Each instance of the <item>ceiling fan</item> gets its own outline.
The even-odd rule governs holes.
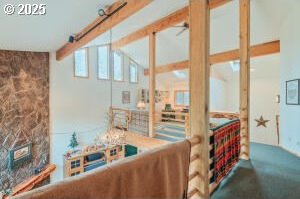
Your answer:
[[[185,22],[181,25],[177,26],[173,26],[171,27],[178,28],[182,28],[182,30],[175,35],[178,36],[182,34],[184,32],[189,29],[189,24],[186,22]]]

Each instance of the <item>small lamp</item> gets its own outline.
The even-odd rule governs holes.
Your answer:
[[[139,103],[138,101],[137,107],[140,111],[141,110],[145,109],[145,103],[141,101]]]

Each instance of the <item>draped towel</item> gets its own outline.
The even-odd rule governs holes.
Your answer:
[[[78,176],[69,178],[61,182],[55,184],[51,184],[17,196],[13,199],[121,199],[125,198],[140,199],[166,199],[164,198],[176,199],[185,198],[188,185],[189,164],[191,147],[189,140],[182,141],[170,144],[145,152],[139,155],[127,158]]]

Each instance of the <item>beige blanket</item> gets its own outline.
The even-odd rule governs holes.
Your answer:
[[[122,160],[84,174],[77,177],[73,177],[59,183],[49,185],[15,197],[19,199],[121,199],[125,198],[148,199],[161,199],[168,198],[175,199],[184,198],[187,191],[188,179],[188,173],[190,153],[191,147],[189,141],[181,141],[183,142],[174,143],[149,151],[139,155]]]

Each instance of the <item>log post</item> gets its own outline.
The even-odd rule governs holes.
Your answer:
[[[201,143],[192,148],[192,155],[199,155],[199,159],[191,164],[190,171],[199,173],[198,177],[192,180],[189,185],[189,192],[191,192],[194,187],[198,190],[198,194],[197,198],[205,199],[209,198],[209,142],[208,132],[209,118],[209,82],[210,70],[209,59],[210,37],[210,19],[209,0],[190,0],[189,10],[190,8],[190,120],[191,124],[190,127],[192,136],[200,138]]]
[[[249,146],[250,148],[249,137],[249,125],[250,95],[250,0],[240,0],[240,109],[241,131],[241,151],[240,158],[245,160],[249,160],[250,155]]]
[[[153,137],[155,136],[155,132],[154,128],[155,124],[155,72],[156,52],[156,37],[155,33],[151,33],[149,36],[149,137]]]

